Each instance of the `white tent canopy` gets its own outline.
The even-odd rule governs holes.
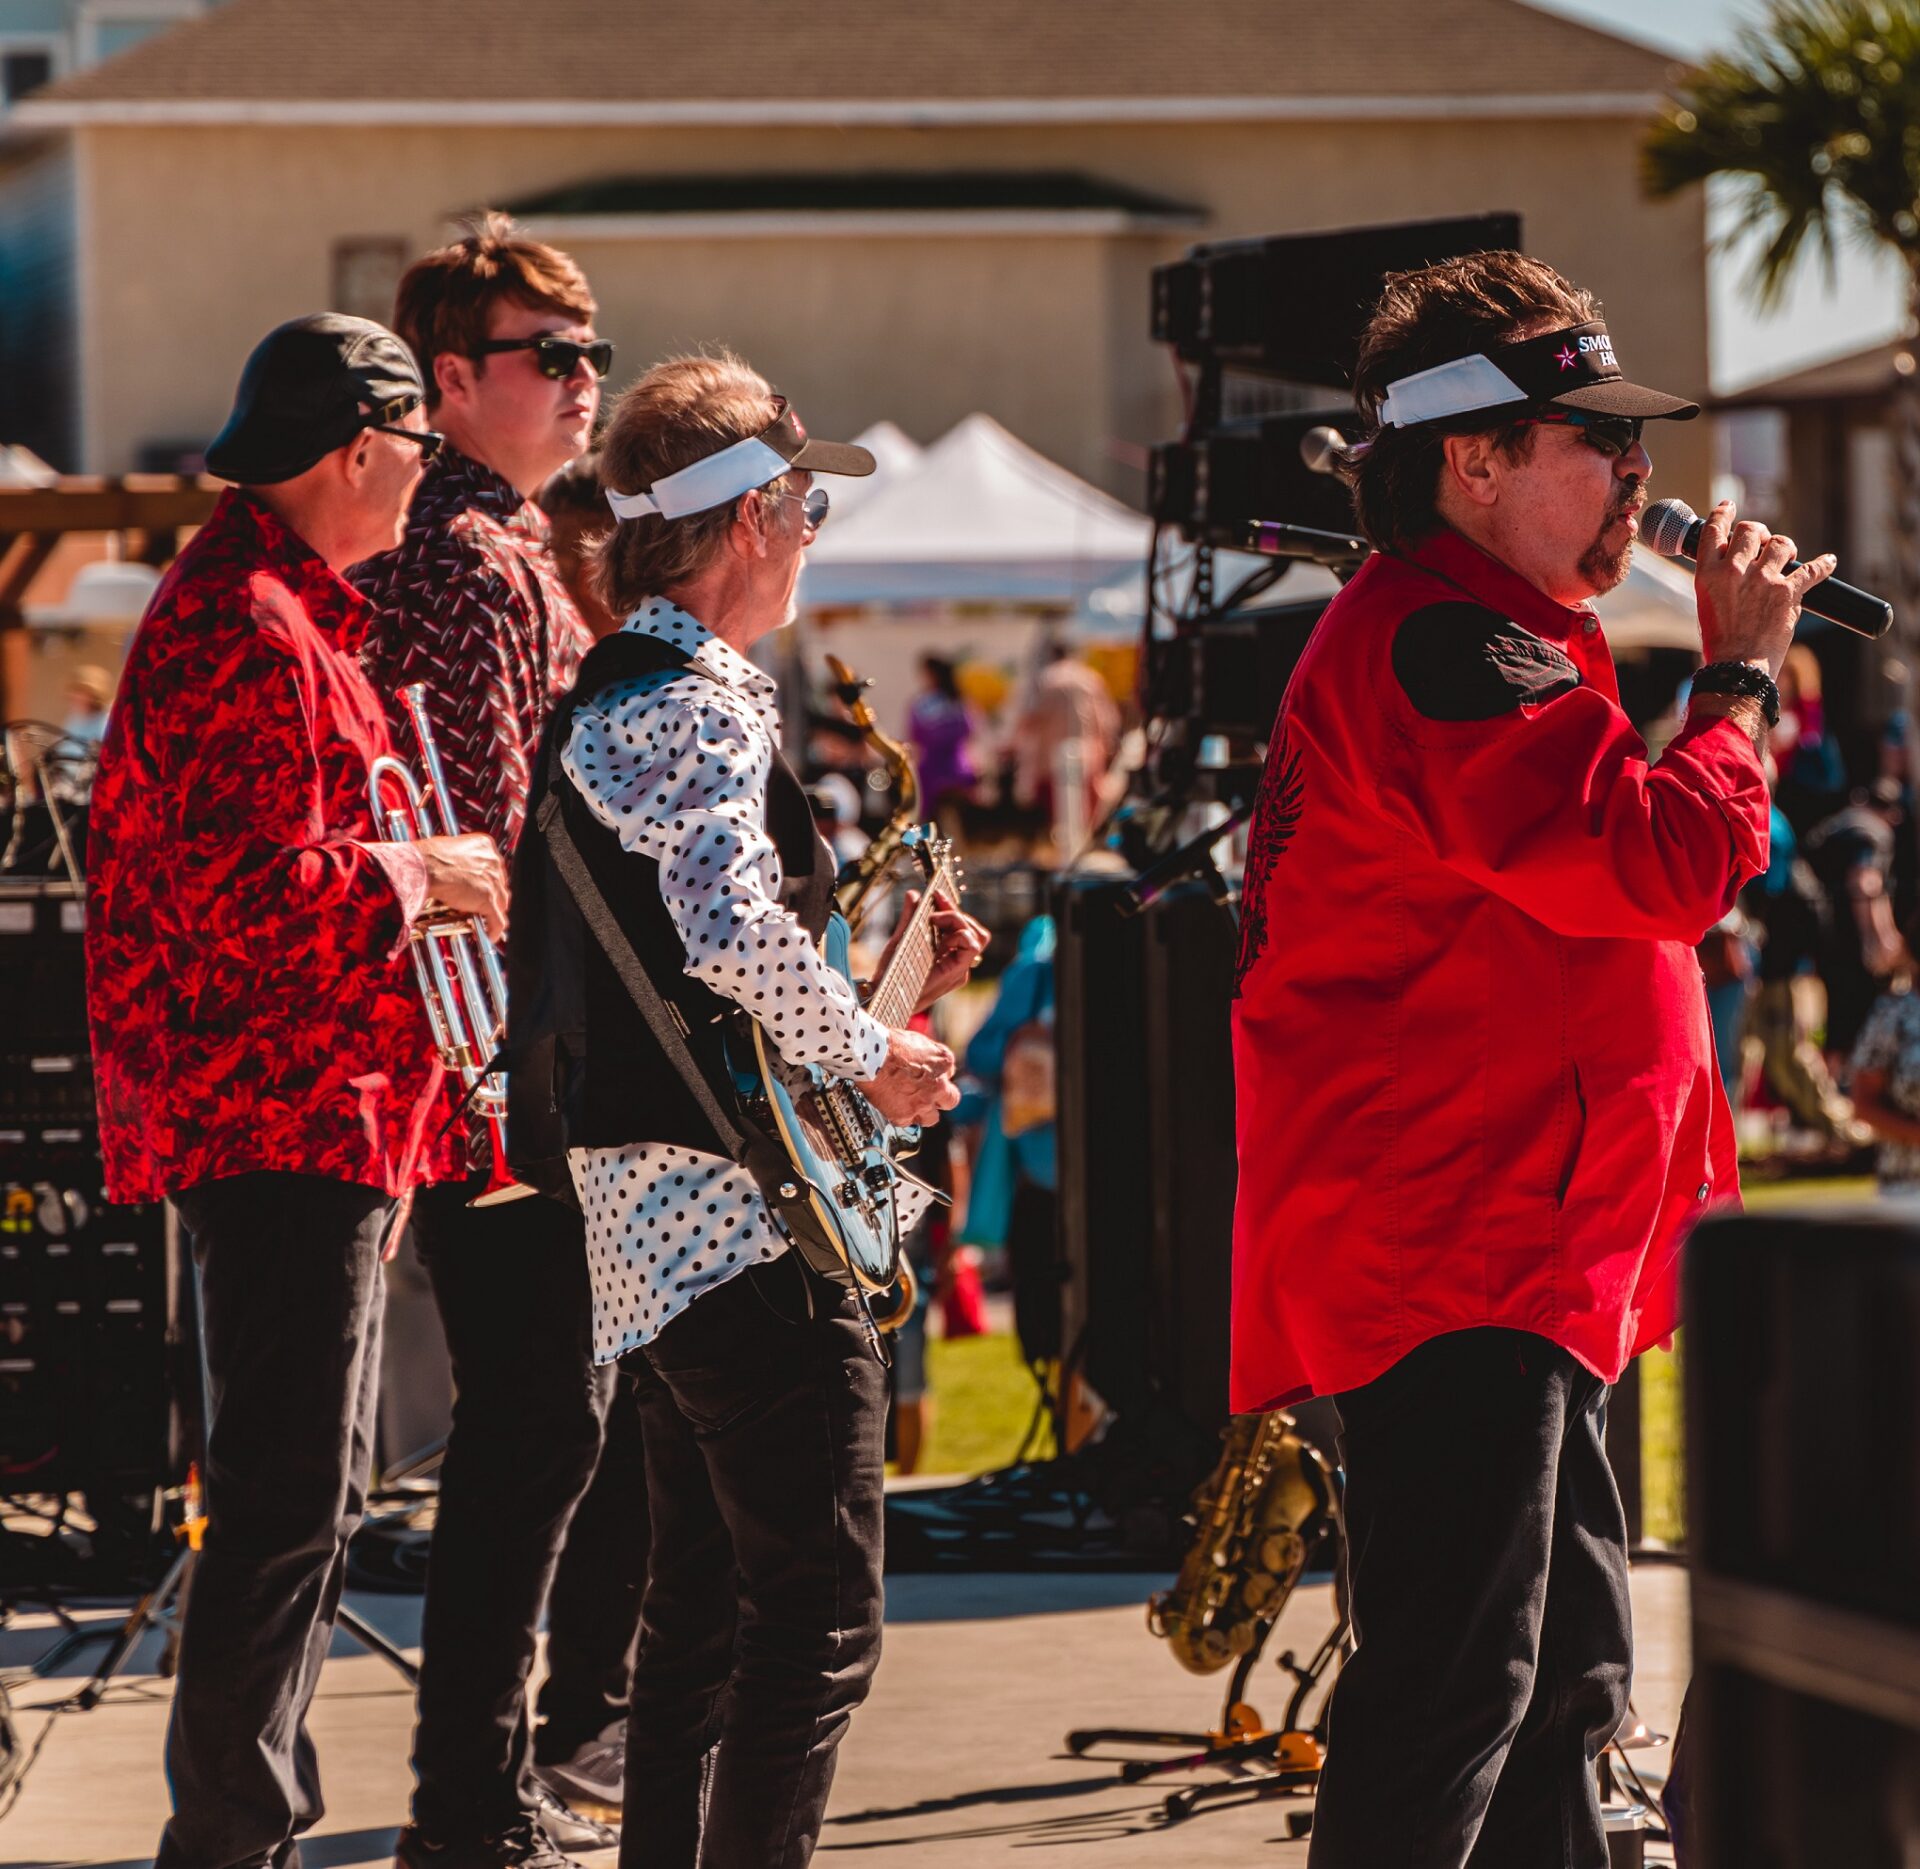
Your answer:
[[[916,469],[927,450],[891,420],[880,420],[853,438],[855,443],[868,449],[875,457],[875,473],[864,478],[833,477],[827,482],[832,498],[830,527],[836,532],[842,529],[842,522],[861,506]]]
[[[1141,515],[1032,450],[984,413],[966,417],[907,468],[861,501],[843,526],[830,522],[809,552],[800,595],[811,606],[928,602],[1072,603],[1144,562],[1149,528]]]

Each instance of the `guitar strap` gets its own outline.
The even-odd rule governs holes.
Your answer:
[[[852,1286],[852,1274],[812,1207],[811,1191],[783,1148],[735,1107],[731,1109],[718,1095],[687,1044],[683,1016],[663,997],[600,891],[567,826],[557,785],[567,783],[560,764],[562,747],[554,735],[547,791],[535,817],[552,859],[587,924],[659,1043],[731,1158],[750,1174],[784,1234],[815,1273],[839,1285]]]

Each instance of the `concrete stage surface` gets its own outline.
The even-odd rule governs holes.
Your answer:
[[[886,1646],[875,1689],[847,1738],[817,1862],[946,1869],[1042,1860],[1171,1869],[1305,1865],[1307,1843],[1287,1840],[1287,1814],[1309,1808],[1304,1798],[1277,1798],[1208,1811],[1170,1828],[1159,1817],[1163,1794],[1192,1777],[1136,1787],[1117,1782],[1113,1765],[1067,1756],[1061,1741],[1069,1727],[1206,1728],[1218,1715],[1224,1678],[1187,1675],[1143,1626],[1143,1602],[1163,1577],[964,1575],[890,1578]],[[168,1808],[160,1758],[171,1685],[148,1672],[132,1673],[92,1712],[58,1718],[14,1812],[0,1823],[0,1866],[100,1865],[145,1869]],[[306,1869],[387,1863],[408,1805],[412,1694],[389,1666],[337,1638],[309,1722],[320,1754],[328,1812],[302,1845]],[[1677,1566],[1644,1564],[1632,1582],[1640,1653],[1635,1706],[1656,1730],[1671,1732],[1687,1673],[1686,1576]],[[1322,1584],[1298,1591],[1266,1652],[1312,1652],[1330,1619],[1331,1589]],[[45,1719],[31,1710],[73,1691],[98,1658],[95,1650],[57,1679],[29,1682],[16,1695],[24,1740],[31,1745]],[[418,1642],[419,1599],[355,1595],[352,1605],[403,1647]],[[12,1677],[52,1640],[46,1619],[23,1615],[0,1635],[0,1666]],[[1276,1720],[1287,1698],[1280,1670],[1264,1658],[1251,1692],[1255,1706]],[[577,1855],[581,1869],[613,1869],[613,1851]],[[159,1648],[151,1636],[133,1662],[150,1671]]]

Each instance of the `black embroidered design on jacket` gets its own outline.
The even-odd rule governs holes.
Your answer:
[[[1242,982],[1267,945],[1269,936],[1267,894],[1274,867],[1296,834],[1302,813],[1305,789],[1301,755],[1291,746],[1284,722],[1278,728],[1269,751],[1251,828],[1241,896],[1240,945],[1235,976],[1235,998],[1239,997]]]
[[[1414,610],[1399,625],[1392,643],[1392,666],[1399,685],[1417,711],[1427,719],[1445,722],[1487,722],[1529,707],[1540,706],[1582,685],[1579,669],[1562,650],[1491,609],[1469,602],[1443,601]]]

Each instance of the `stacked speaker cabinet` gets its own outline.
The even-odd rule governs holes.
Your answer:
[[[1685,1366],[1695,1679],[1688,1724],[1698,1742],[1696,1819],[1704,1869],[1907,1868],[1920,1861],[1920,1212],[1907,1219],[1893,1203],[1875,1210],[1776,1212],[1705,1225],[1688,1248]]]
[[[172,1321],[165,1207],[106,1205],[85,1020],[82,902],[70,885],[44,880],[0,880],[0,1493],[85,1493],[97,1519],[118,1516],[122,1502],[153,1490],[170,1466],[167,1372]]]
[[[1126,879],[1075,875],[1055,884],[1061,1246],[1065,1269],[1064,1338],[1099,1395],[1124,1419],[1158,1409],[1208,1437],[1224,1423],[1235,1165],[1230,1020],[1235,924],[1231,911],[1199,884],[1177,886],[1140,915],[1128,916]]]

